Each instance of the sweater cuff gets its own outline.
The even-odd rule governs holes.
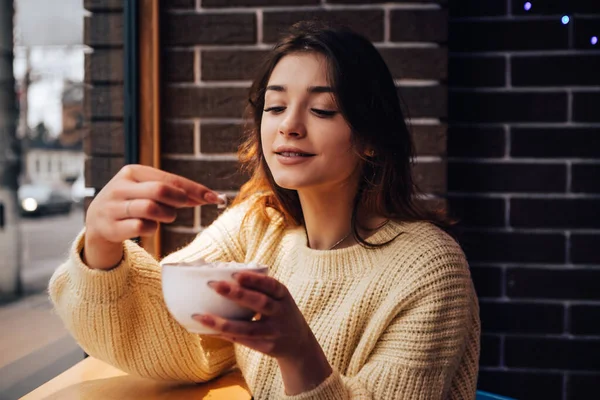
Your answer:
[[[280,399],[287,400],[340,400],[348,398],[347,389],[344,384],[338,371],[334,369],[330,376],[315,388],[305,392],[295,395],[287,395],[284,393]]]
[[[124,253],[123,258],[117,266],[109,270],[92,269],[85,264],[81,258],[81,254],[85,241],[85,227],[79,234],[75,240],[71,249],[70,256],[70,261],[68,268],[72,287],[79,298],[86,302],[95,303],[106,303],[113,302],[119,299],[126,290],[130,270],[129,265],[129,261],[131,254],[132,246],[136,246],[133,242],[127,241],[123,243]]]

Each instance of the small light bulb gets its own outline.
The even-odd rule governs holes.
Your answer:
[[[598,42],[598,37],[596,36],[592,36],[590,40],[590,42],[592,45],[596,45]]]
[[[561,18],[561,21],[563,25],[567,25],[570,21],[570,20],[569,16],[566,16],[566,15]]]
[[[531,2],[526,2],[524,5],[524,10],[527,11],[531,10],[532,6]]]

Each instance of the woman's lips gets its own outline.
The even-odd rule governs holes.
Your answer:
[[[301,156],[305,157],[312,156],[312,154],[305,153],[299,152],[286,151],[282,152],[278,152],[275,154],[277,154],[288,157],[297,156]]]
[[[310,154],[299,153],[289,152],[283,152],[279,153],[275,153],[277,158],[278,162],[284,165],[293,165],[298,164],[309,161],[314,155]]]

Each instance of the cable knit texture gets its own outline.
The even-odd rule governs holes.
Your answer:
[[[478,305],[465,256],[455,241],[445,233],[429,223],[389,223],[368,239],[372,242],[384,242],[400,235],[388,246],[369,250],[358,245],[336,250],[315,250],[307,247],[304,227],[285,228],[282,218],[273,211],[267,224],[253,214],[244,219],[248,209],[248,202],[228,210],[184,248],[166,257],[163,262],[188,261],[203,258],[212,261],[256,262],[270,266],[269,274],[287,286],[323,349],[334,372],[316,388],[295,396],[286,396],[276,360],[248,348],[206,336],[188,333],[168,313],[162,297],[160,264],[132,241],[124,242],[125,256],[120,265],[109,271],[91,270],[79,257],[85,232],[78,236],[67,261],[56,270],[50,282],[49,291],[56,310],[74,337],[86,352],[129,373],[157,379],[202,382],[216,377],[235,366],[239,367],[255,399],[409,399],[474,399],[478,369],[480,324]]]

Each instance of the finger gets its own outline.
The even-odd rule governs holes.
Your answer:
[[[253,322],[239,321],[227,319],[212,314],[200,315],[196,314],[191,316],[197,321],[206,326],[211,328],[216,331],[225,336],[240,338],[260,338],[265,339],[274,337],[273,328],[266,322]]]
[[[217,335],[214,335],[214,337],[234,343],[243,345],[264,353],[266,352],[261,350],[266,347],[264,343],[265,343],[265,339],[261,338],[249,338],[232,335],[222,333]]]
[[[267,295],[266,294],[244,288],[239,285],[230,283],[225,281],[219,281],[217,282],[210,282],[209,285],[212,288],[218,293],[227,298],[235,302],[241,306],[252,310],[262,315],[272,316],[278,313],[281,308],[280,304],[275,300]]]
[[[276,300],[280,300],[288,295],[288,291],[286,287],[277,280],[269,276],[253,272],[244,271],[234,274],[234,279],[243,287],[261,292]]]
[[[273,351],[275,347],[273,341],[268,339],[258,338],[249,338],[232,335],[223,333],[214,336],[214,337],[234,343],[243,345],[261,353],[269,355],[273,355]]]
[[[163,171],[151,167],[139,165],[129,165],[123,168],[125,174],[132,179],[138,182],[153,181],[158,181],[184,190],[191,199],[197,201],[199,205],[204,204],[218,204],[222,202],[218,197],[217,193],[198,183],[183,177]]]
[[[158,222],[171,223],[176,219],[177,213],[174,208],[151,200],[141,199],[133,199],[122,202],[115,202],[114,208],[115,207],[121,208],[121,210],[115,210],[115,215],[121,217],[117,219],[144,219]]]
[[[156,181],[147,181],[138,183],[124,182],[122,186],[115,190],[115,197],[126,199],[145,199],[154,200],[166,205],[174,207],[185,207],[189,201],[189,198],[187,194],[183,189],[160,182]]]
[[[124,238],[132,238],[140,236],[151,236],[155,233],[158,226],[158,223],[154,221],[139,219],[124,219],[126,220],[116,221],[113,230],[113,237]]]

